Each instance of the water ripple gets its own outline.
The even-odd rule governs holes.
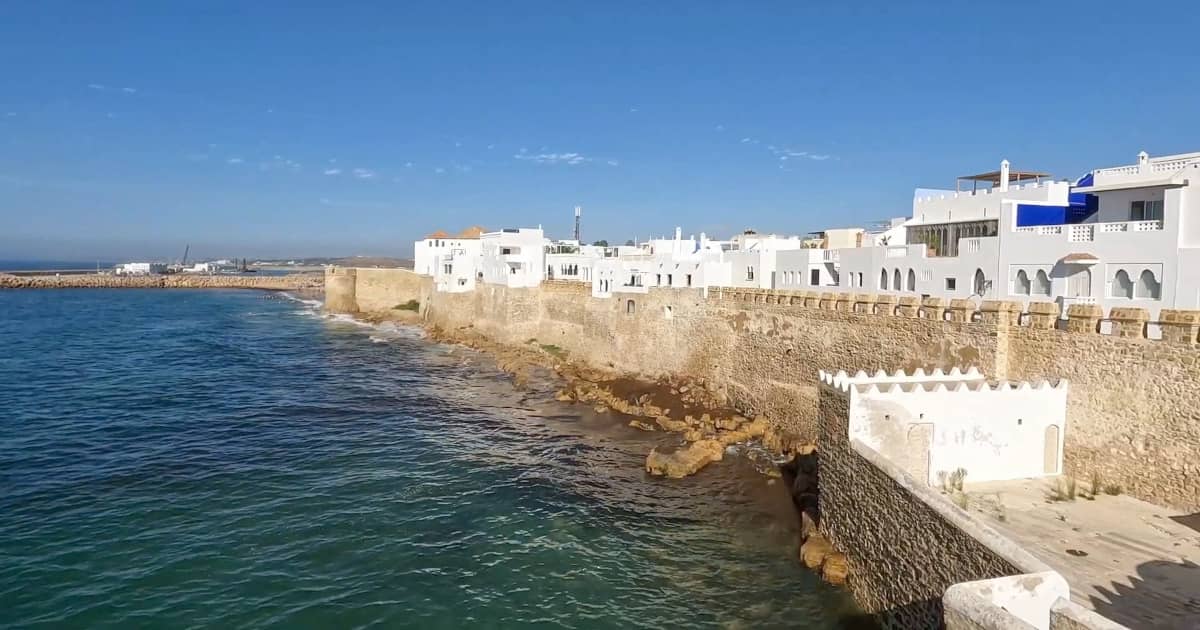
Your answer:
[[[534,625],[567,628],[684,627],[838,627],[849,610],[846,598],[803,571],[794,560],[795,522],[785,491],[754,473],[744,458],[731,458],[687,480],[647,479],[640,464],[650,446],[675,437],[637,432],[606,415],[552,401],[552,382],[517,392],[484,355],[429,343],[417,330],[366,326],[319,316],[309,305],[248,291],[68,291],[0,292],[0,410],[0,610],[0,627],[42,628],[151,627],[505,627]]]

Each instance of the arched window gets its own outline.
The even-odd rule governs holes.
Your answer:
[[[880,282],[880,289],[884,290],[888,290],[888,273],[886,269],[881,271]]]
[[[635,310],[635,301],[631,299],[627,300],[626,307],[626,314],[630,315],[634,314]]]
[[[1047,296],[1051,295],[1051,284],[1049,278],[1044,270],[1037,270],[1031,290],[1031,295],[1042,295]]]
[[[983,296],[987,288],[987,283],[986,278],[981,269],[977,269],[974,275],[973,284],[973,294]]]
[[[1160,293],[1161,285],[1156,279],[1152,271],[1148,270],[1142,270],[1135,288],[1135,297],[1143,299],[1152,299],[1156,300],[1160,298]]]
[[[912,292],[916,292],[916,275],[913,269],[910,268],[907,273],[907,283],[906,287],[908,291]]]
[[[1127,298],[1132,299],[1134,295],[1133,290],[1133,283],[1126,270],[1118,270],[1115,275],[1112,290],[1112,296],[1119,298]]]
[[[901,277],[901,273],[898,268],[894,270],[893,279],[893,286],[894,290],[898,291],[902,290]]]
[[[1013,293],[1017,295],[1031,295],[1031,283],[1027,273],[1023,270],[1019,270],[1017,274],[1014,283]]]

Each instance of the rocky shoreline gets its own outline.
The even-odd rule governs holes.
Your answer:
[[[651,448],[644,465],[650,475],[679,478],[694,474],[709,464],[722,460],[730,445],[756,442],[778,459],[769,463],[756,462],[756,466],[766,477],[779,478],[787,484],[800,521],[800,560],[829,583],[843,585],[848,577],[847,559],[818,532],[819,508],[816,446],[773,426],[765,416],[746,418],[730,405],[724,395],[705,382],[674,379],[643,380],[601,369],[571,359],[562,349],[530,339],[520,346],[497,343],[468,326],[450,330],[425,324],[415,313],[366,317],[374,323],[387,320],[422,325],[434,341],[466,346],[492,355],[500,369],[512,376],[518,388],[529,382],[535,370],[551,369],[564,383],[555,396],[561,402],[590,405],[597,413],[613,413],[629,418],[628,425],[641,430],[679,433],[681,445],[672,449]]]
[[[89,274],[20,276],[0,273],[0,289],[106,288],[174,288],[227,289],[296,290],[321,289],[324,285],[324,276],[320,273],[302,273],[274,276],[204,275],[171,275],[125,276]]]

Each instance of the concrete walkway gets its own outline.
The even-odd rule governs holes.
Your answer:
[[[1188,515],[1122,495],[1099,494],[1093,501],[1087,482],[1079,482],[1076,500],[1054,500],[1055,480],[1029,480],[1013,482],[966,484],[969,510],[1061,573],[1072,587],[1072,600],[1132,629],[1153,628],[1200,629],[1200,514]]]

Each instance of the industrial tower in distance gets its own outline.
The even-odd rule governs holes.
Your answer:
[[[574,239],[578,242],[582,243],[581,236],[581,206],[575,206],[574,211],[575,220],[574,227]]]

